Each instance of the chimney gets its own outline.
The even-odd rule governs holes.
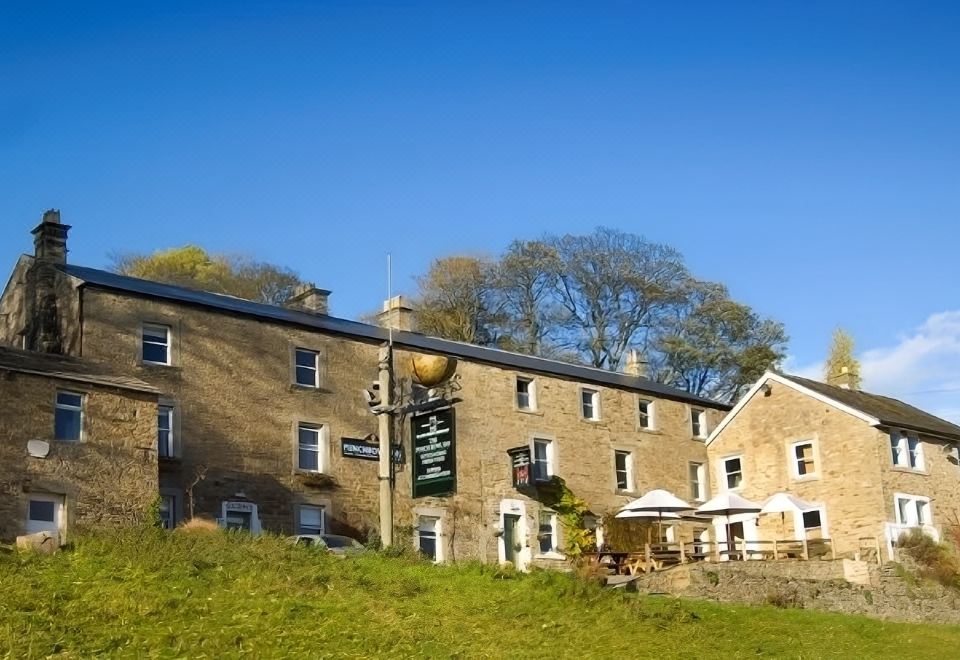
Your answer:
[[[407,304],[406,300],[403,296],[399,295],[391,298],[383,303],[383,308],[376,318],[377,323],[380,327],[389,328],[402,331],[413,331],[415,327],[414,309]]]
[[[855,376],[847,366],[843,366],[838,373],[830,375],[827,380],[828,384],[850,390],[854,389]]]
[[[314,314],[324,315],[328,315],[328,299],[331,291],[318,288],[312,283],[304,283],[295,288],[291,297],[284,302],[284,306],[290,308]]]
[[[70,226],[61,224],[59,210],[50,209],[45,212],[39,225],[30,232],[34,235],[35,257],[38,261],[59,264],[65,264],[67,251],[67,236]]]
[[[643,352],[632,348],[628,353],[625,366],[625,373],[634,376],[644,378],[648,378],[648,362]]]

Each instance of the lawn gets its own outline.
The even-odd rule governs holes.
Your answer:
[[[341,560],[267,536],[256,538],[218,532],[166,533],[148,528],[77,538],[71,548],[53,556],[0,554],[0,655],[13,658],[114,656],[135,657],[429,657],[489,658],[780,657],[800,658],[943,657],[946,649],[960,648],[960,627],[885,623],[861,617],[767,607],[741,607],[603,591],[568,575],[546,572],[521,575],[478,564],[437,567],[410,557],[367,556]]]

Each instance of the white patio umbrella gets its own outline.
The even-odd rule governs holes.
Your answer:
[[[746,499],[733,492],[728,491],[716,496],[696,509],[695,513],[706,516],[724,518],[727,530],[727,539],[728,549],[731,539],[730,524],[730,516],[744,514],[758,514],[761,510],[761,505]]]
[[[806,501],[786,492],[778,492],[766,500],[758,513],[765,514],[771,513],[804,512],[816,508],[815,504]]]
[[[639,517],[649,517],[658,519],[658,534],[662,538],[662,519],[680,519],[679,512],[687,512],[693,509],[691,505],[668,491],[661,489],[653,489],[639,498],[630,502],[622,507],[616,517],[620,518]],[[645,515],[627,515],[629,514],[647,514]]]

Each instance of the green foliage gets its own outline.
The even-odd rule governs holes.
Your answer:
[[[561,477],[553,476],[548,484],[539,486],[540,501],[555,512],[564,530],[564,551],[568,558],[576,560],[589,548],[595,546],[596,540],[594,530],[586,529],[584,525],[584,517],[589,511],[586,502],[577,496],[567,487],[565,482]]]
[[[861,386],[860,363],[854,356],[854,341],[851,335],[841,328],[837,328],[834,332],[828,358],[824,370],[824,377],[827,382],[845,373],[850,375],[851,388],[859,390]]]
[[[389,558],[373,553],[343,560],[272,537],[220,532],[183,533],[144,527],[76,537],[74,547],[52,556],[0,553],[0,657],[18,658],[153,657],[411,657],[508,658],[753,657],[943,657],[944,650],[960,645],[960,628],[943,626],[895,624],[856,617],[797,610],[724,605],[613,592],[560,572],[536,571],[528,575],[474,562],[442,567],[412,558]]]
[[[931,579],[944,585],[960,589],[960,559],[955,548],[949,544],[936,541],[917,527],[901,534],[897,542],[898,549],[910,557],[920,568],[920,577]]]
[[[280,304],[289,298],[301,282],[295,273],[285,268],[239,256],[211,254],[195,244],[182,247],[159,250],[150,255],[134,254],[122,254],[113,256],[113,269],[120,274],[224,294],[261,302]]]

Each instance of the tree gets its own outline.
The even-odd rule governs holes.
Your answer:
[[[160,250],[150,255],[136,254],[114,255],[112,269],[120,274],[224,294],[261,302],[280,304],[292,296],[294,289],[302,283],[298,276],[291,270],[264,262],[259,262],[247,257],[211,254],[199,246],[189,245],[183,247]]]
[[[547,240],[556,252],[556,295],[564,311],[562,322],[567,332],[562,342],[580,352],[591,366],[613,370],[618,368],[625,352],[631,345],[647,343],[641,333],[652,328],[672,305],[682,300],[682,286],[688,276],[680,253],[668,246],[650,242],[642,237],[607,228],[598,228],[594,233],[584,236],[568,235]]]
[[[427,274],[418,278],[419,292],[417,303],[417,329],[423,333],[474,344],[489,345],[495,341],[495,322],[496,314],[492,297],[492,266],[489,261],[473,256],[454,256],[433,260]]]
[[[851,335],[841,328],[837,328],[834,332],[829,354],[824,371],[824,378],[828,383],[836,381],[846,375],[849,379],[850,388],[859,390],[861,386],[860,363],[854,356],[854,341]]]
[[[655,378],[698,396],[709,396],[732,402],[768,369],[775,367],[784,358],[787,338],[783,324],[761,318],[747,306],[730,299],[728,291],[724,285],[690,279],[684,286],[683,298],[657,328],[653,346]]]
[[[551,352],[546,341],[557,325],[559,311],[553,299],[560,267],[556,250],[542,241],[514,241],[491,271],[491,286],[500,321],[503,325],[500,343],[502,347],[534,355],[540,355]]]

